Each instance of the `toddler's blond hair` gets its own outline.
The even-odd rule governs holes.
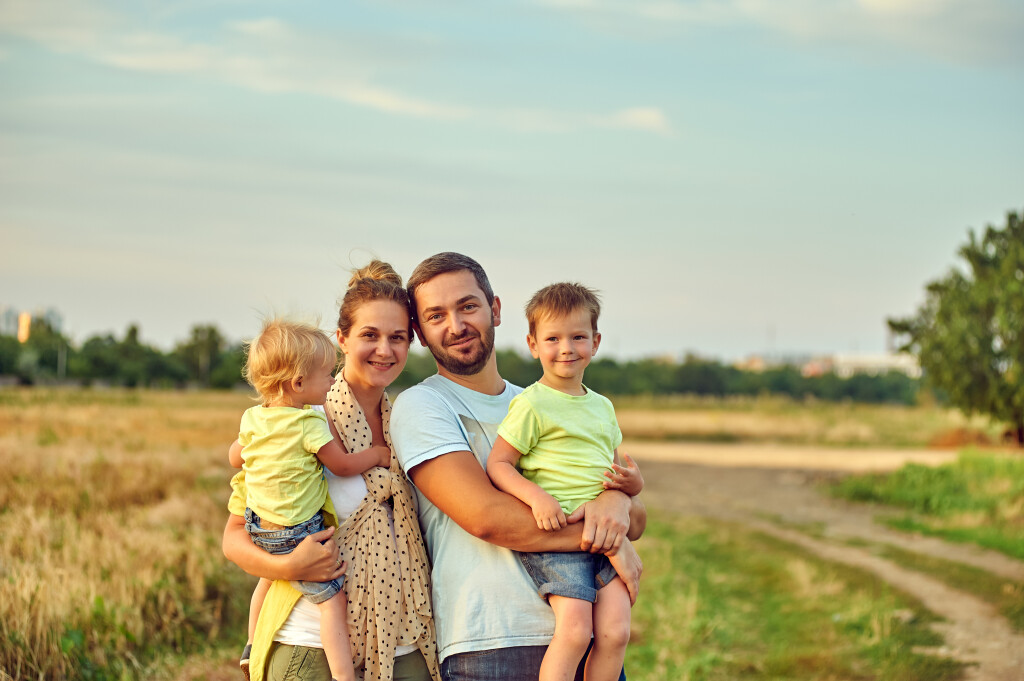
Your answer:
[[[325,332],[313,325],[280,319],[271,319],[264,322],[260,334],[248,344],[247,357],[244,373],[247,380],[259,393],[266,405],[283,396],[285,384],[298,377],[309,376],[313,371],[330,363],[333,368],[337,362],[337,351],[334,342]]]

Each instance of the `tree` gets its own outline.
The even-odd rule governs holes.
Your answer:
[[[951,403],[969,414],[982,413],[1011,425],[1018,445],[1024,446],[1024,222],[1021,214],[1009,212],[1004,229],[988,226],[980,240],[971,229],[968,242],[958,250],[966,265],[963,269],[952,269],[946,276],[927,285],[925,301],[914,316],[888,320],[889,326],[897,335],[901,350],[916,353],[929,384],[945,393]]]

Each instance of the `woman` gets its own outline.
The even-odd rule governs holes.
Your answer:
[[[318,611],[283,580],[327,580],[346,574],[344,587],[349,599],[348,619],[356,669],[362,668],[365,680],[439,681],[428,582],[429,569],[418,526],[411,489],[394,456],[389,469],[374,467],[361,476],[338,478],[325,471],[332,501],[341,521],[332,542],[318,543],[331,537],[331,530],[310,537],[291,554],[275,556],[255,548],[244,531],[244,521],[237,512],[240,495],[244,507],[244,489],[236,485],[223,544],[225,555],[249,573],[276,580],[260,612],[250,665],[252,681],[331,678],[320,643]],[[349,453],[377,445],[392,447],[388,430],[390,404],[384,390],[404,369],[411,339],[408,299],[400,278],[389,265],[376,260],[354,273],[340,308],[337,338],[346,360],[324,404],[333,434]]]

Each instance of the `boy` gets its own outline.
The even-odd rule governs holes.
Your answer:
[[[607,489],[618,489],[634,497],[644,486],[638,467],[627,457],[628,468],[619,465],[616,449],[622,440],[611,402],[583,386],[583,374],[600,344],[597,322],[601,306],[594,291],[578,284],[558,283],[538,291],[525,307],[530,330],[527,340],[533,357],[540,359],[544,376],[513,399],[488,460],[487,473],[496,486],[530,505],[539,528],[553,531],[567,526],[566,516]],[[584,553],[523,553],[519,556],[542,596],[547,599],[555,615],[555,632],[541,665],[540,681],[571,680],[594,634],[593,648],[586,663],[585,677],[588,681],[617,680],[629,637],[630,597],[605,555]]]

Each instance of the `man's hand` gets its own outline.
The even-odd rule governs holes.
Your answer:
[[[335,531],[335,527],[329,527],[324,530],[310,535],[304,538],[290,555],[293,560],[294,576],[289,578],[294,581],[307,581],[324,582],[339,578],[344,575],[348,565],[341,560],[340,548],[332,538]]]
[[[613,463],[611,471],[607,471],[603,474],[607,479],[602,482],[605,489],[613,489],[621,491],[631,496],[636,496],[643,489],[644,481],[639,468],[633,459],[627,455],[623,454],[623,460],[626,466]]]
[[[629,496],[616,490],[606,490],[595,499],[580,506],[568,517],[568,522],[573,523],[582,519],[584,523],[581,550],[593,553],[603,553],[610,556],[615,554],[626,537],[629,526],[631,502]]]
[[[635,604],[639,588],[639,583],[643,568],[642,562],[631,543],[628,539],[624,539],[618,551],[613,555],[607,555],[609,561],[625,585],[629,593],[631,605]]]
[[[566,516],[557,500],[548,493],[541,491],[529,500],[531,508],[539,529],[550,531],[558,530],[567,526]]]

